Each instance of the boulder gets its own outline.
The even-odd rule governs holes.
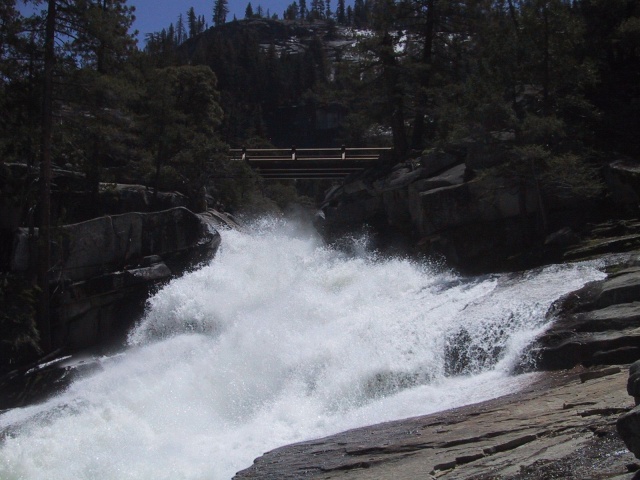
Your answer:
[[[170,209],[180,207],[186,207],[188,203],[187,197],[177,192],[159,192],[155,196],[152,190],[142,185],[126,184],[101,183],[99,187],[100,200],[105,213],[108,214],[120,214],[128,212],[145,212]]]
[[[158,255],[168,261],[189,251],[215,249],[219,240],[217,232],[211,229],[201,216],[194,214],[185,208],[177,208],[159,212],[149,213],[128,213],[120,215],[106,216],[74,224],[61,226],[53,235],[55,241],[52,257],[54,275],[72,281],[82,280],[101,275],[107,272],[118,271],[129,265],[134,265],[142,258],[151,255]],[[13,271],[24,272],[29,268],[29,233],[27,229],[20,229],[16,234],[11,265]]]
[[[70,350],[76,350],[111,341],[123,335],[143,312],[145,303],[152,288],[162,282],[168,281],[174,274],[162,261],[148,266],[110,273],[68,285],[63,288],[59,298],[54,302],[52,330],[52,344],[57,347],[64,347]]]
[[[535,210],[537,205],[532,191],[519,192],[508,187],[502,179],[485,177],[475,179],[465,183],[448,187],[443,187],[419,193],[416,199],[411,205],[411,216],[420,236],[427,236],[443,230],[483,222],[493,222],[524,215]]]
[[[579,237],[574,230],[570,227],[565,227],[547,236],[544,243],[547,246],[555,246],[564,247],[578,243]]]
[[[391,226],[399,228],[405,231],[411,231],[412,227],[411,223],[411,219],[409,211],[409,195],[406,189],[385,191],[382,196],[385,214],[387,219],[387,223]]]
[[[335,197],[330,205],[325,204],[323,208],[326,218],[330,218],[331,222],[326,226],[328,231],[340,234],[346,231],[351,231],[354,225],[358,225],[369,224],[374,219],[384,213],[384,204],[382,196],[372,196],[365,192],[360,192],[357,194],[339,199],[338,201]]]
[[[616,422],[617,431],[623,440],[628,449],[634,454],[636,458],[640,459],[640,366],[640,360],[636,360],[629,368],[629,375],[627,383],[627,393],[633,397],[635,402],[636,407],[618,418]]]
[[[538,359],[537,366],[543,369],[571,368],[576,365],[581,364],[586,366],[629,363],[640,358],[640,298],[640,269],[634,267],[624,269],[601,281],[591,282],[580,289],[564,296],[553,304],[546,316],[554,321],[550,328],[538,338],[534,351]]]
[[[464,184],[467,168],[465,164],[461,164],[447,170],[439,175],[432,177],[415,181],[409,187],[410,193],[414,195],[439,188]]]
[[[388,175],[372,183],[373,190],[377,193],[382,193],[388,191],[401,189],[406,187],[425,175],[424,169],[413,169],[410,165],[394,170]]]
[[[431,152],[422,156],[420,159],[420,164],[424,177],[429,177],[437,174],[456,165],[461,163],[462,161],[459,156],[457,156],[451,153],[436,151],[438,152]]]
[[[640,404],[640,360],[636,360],[630,367],[629,372],[629,376],[627,384],[627,393],[634,398],[636,405]]]
[[[640,406],[636,406],[635,408],[619,417],[616,422],[617,431],[627,447],[635,456],[635,457],[640,459]]]
[[[74,350],[109,341],[121,334],[143,313],[145,302],[149,294],[158,284],[184,272],[188,268],[214,255],[220,242],[220,236],[215,226],[231,221],[217,211],[197,215],[181,207],[154,213],[131,213],[101,217],[84,222],[62,226],[53,233],[55,242],[52,254],[52,293],[52,343],[55,348],[66,347]],[[30,259],[30,241],[27,229],[20,229],[15,237],[11,265],[14,271],[25,273],[38,259]]]
[[[632,160],[622,159],[611,162],[606,170],[605,168],[605,180],[612,200],[619,205],[628,205],[636,209],[640,201],[640,163]]]

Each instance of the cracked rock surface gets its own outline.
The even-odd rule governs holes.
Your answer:
[[[481,403],[443,412],[356,429],[328,437],[283,447],[267,453],[256,460],[253,466],[238,473],[234,479],[335,479],[348,480],[383,479],[507,479],[520,480],[545,478],[580,479],[613,478],[634,479],[635,459],[614,431],[617,417],[633,408],[633,399],[626,392],[628,367],[613,367],[586,370],[580,367],[570,371],[539,373],[526,390]]]

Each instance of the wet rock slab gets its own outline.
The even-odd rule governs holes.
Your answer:
[[[586,366],[625,363],[630,363],[640,358],[640,269],[635,265],[610,274],[605,280],[589,283],[581,289],[566,295],[553,304],[547,316],[555,322],[538,340],[533,349],[538,358],[538,367],[544,369],[554,369],[571,368],[579,363]]]
[[[615,423],[618,417],[633,408],[633,400],[626,392],[627,367],[533,374],[535,379],[527,390],[482,403],[426,416],[391,422],[349,431],[325,438],[279,448],[257,459],[252,467],[238,473],[234,479],[332,479],[357,480],[390,478],[397,479],[489,479],[562,478],[571,479],[628,477],[627,465],[634,464],[635,458],[626,448],[615,432]]]

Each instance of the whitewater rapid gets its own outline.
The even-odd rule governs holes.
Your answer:
[[[509,375],[532,339],[545,328],[544,314],[553,300],[591,280],[605,277],[597,263],[558,265],[520,274],[464,278],[444,269],[399,258],[383,258],[368,250],[365,237],[343,242],[341,250],[324,245],[314,232],[283,220],[263,219],[248,232],[223,231],[220,251],[212,262],[168,284],[149,299],[146,316],[130,331],[128,347],[121,354],[100,359],[101,371],[75,381],[62,393],[41,404],[0,413],[0,480],[228,479],[266,451],[285,444],[319,437],[354,427],[438,411],[495,397],[518,389],[529,377]]]

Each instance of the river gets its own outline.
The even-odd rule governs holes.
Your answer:
[[[400,258],[386,258],[368,249],[366,236],[342,240],[340,248],[326,246],[312,230],[282,219],[261,219],[246,232],[222,231],[222,246],[213,261],[165,286],[149,299],[146,316],[130,331],[127,347],[117,354],[96,359],[102,368],[75,381],[60,394],[40,404],[0,413],[0,480],[229,479],[265,451],[286,444],[327,435],[354,427],[423,414],[492,398],[515,390],[527,382],[530,375],[511,375],[531,340],[545,328],[544,314],[553,300],[591,280],[605,277],[598,262],[557,265],[522,273],[466,278],[437,265]]]

